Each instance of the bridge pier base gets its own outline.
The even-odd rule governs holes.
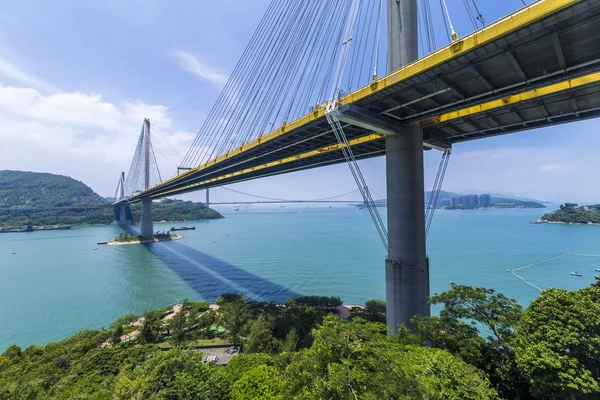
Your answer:
[[[429,290],[429,263],[426,255],[425,228],[423,149],[422,129],[417,125],[411,125],[401,129],[396,135],[387,136],[386,141],[387,204],[388,220],[388,257],[386,261],[386,315],[388,329],[395,334],[399,323],[412,329],[413,325],[409,320],[415,315],[430,316],[430,309],[428,304]]]
[[[151,237],[154,233],[153,228],[152,205],[152,198],[143,198],[141,202],[142,206],[142,211],[140,221],[140,235],[143,237]]]

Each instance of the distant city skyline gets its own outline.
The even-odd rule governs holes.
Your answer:
[[[109,0],[84,2],[65,0],[59,5],[42,1],[6,2],[0,12],[0,168],[62,174],[82,181],[103,196],[113,196],[120,171],[127,171],[143,119],[150,118],[153,128],[184,154],[213,104],[264,12],[269,1],[241,2],[230,0],[182,1],[177,3]],[[443,189],[460,193],[504,193],[546,201],[600,202],[600,187],[594,184],[600,165],[595,149],[600,147],[599,120],[590,120],[577,123],[524,132],[456,145],[451,157]],[[235,189],[276,198],[322,198],[354,190],[356,186],[346,164],[236,184]],[[381,157],[360,162],[367,184],[381,193],[385,193],[385,160]],[[491,22],[521,7],[521,0],[485,3],[482,13]],[[425,152],[425,189],[431,190],[441,155],[436,150]],[[473,29],[465,13],[456,11],[460,5],[449,3],[454,25],[460,37],[470,33]],[[243,198],[233,192],[215,193],[214,201],[229,201]],[[440,11],[433,7],[435,26],[443,26]],[[442,29],[435,32],[438,45],[447,43]],[[203,202],[204,192],[183,196]]]

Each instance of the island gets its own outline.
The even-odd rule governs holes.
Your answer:
[[[102,225],[114,223],[115,219],[113,208],[110,201],[96,193],[87,185],[70,177],[55,174],[20,171],[2,170],[0,174],[0,226],[6,229],[19,230],[28,225],[29,217],[34,228],[41,226],[46,227],[51,226]],[[221,214],[202,203],[180,200],[165,199],[153,202],[153,216],[156,221],[187,221],[224,218]],[[131,208],[134,222],[139,222],[141,211],[141,206],[134,204]]]
[[[141,236],[129,235],[127,232],[122,233],[116,238],[110,241],[104,241],[98,242],[98,244],[115,245],[129,245],[149,243],[165,241],[179,240],[184,237],[176,234],[171,234],[163,232],[159,232],[151,237],[145,237]]]
[[[560,206],[560,208],[552,212],[545,214],[538,220],[533,223],[548,223],[571,224],[586,224],[584,225],[600,224],[600,204],[579,206],[577,203],[565,203]]]

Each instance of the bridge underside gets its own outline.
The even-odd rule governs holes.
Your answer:
[[[600,0],[553,0],[537,3],[447,46],[344,97],[341,101],[343,113],[350,121],[362,120],[368,123],[344,123],[344,130],[357,160],[385,155],[385,136],[380,127],[398,127],[417,121],[424,128],[424,148],[447,148],[456,143],[596,117],[600,113]],[[345,162],[341,149],[325,117],[325,107],[319,107],[313,112],[227,154],[127,199],[130,203],[138,201],[143,197],[163,197],[268,176]]]

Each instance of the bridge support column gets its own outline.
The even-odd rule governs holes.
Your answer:
[[[119,219],[118,224],[123,225],[127,223],[126,216],[127,211],[126,206],[125,204],[121,204],[119,207]]]
[[[387,135],[386,142],[387,209],[388,215],[388,257],[386,261],[386,315],[388,329],[395,334],[399,323],[413,329],[410,319],[415,315],[430,316],[430,309],[427,303],[429,292],[429,271],[426,253],[425,226],[423,147],[423,132],[418,124],[400,127],[396,135]],[[417,0],[387,0],[388,32],[388,72],[392,72],[413,61],[418,58]]]
[[[152,205],[152,198],[143,198],[141,202],[142,206],[142,210],[140,222],[140,235],[143,237],[151,237],[154,233],[153,228]]]
[[[209,190],[210,189],[206,189],[206,204],[205,202],[206,207],[210,207]]]
[[[387,137],[386,142],[387,203],[388,221],[388,242],[389,250],[386,262],[386,311],[388,328],[395,334],[399,323],[411,328],[410,319],[415,315],[430,316],[430,311],[427,302],[429,295],[429,267],[426,255],[425,228],[423,149],[422,130],[417,126],[412,125],[403,129],[396,135]]]

